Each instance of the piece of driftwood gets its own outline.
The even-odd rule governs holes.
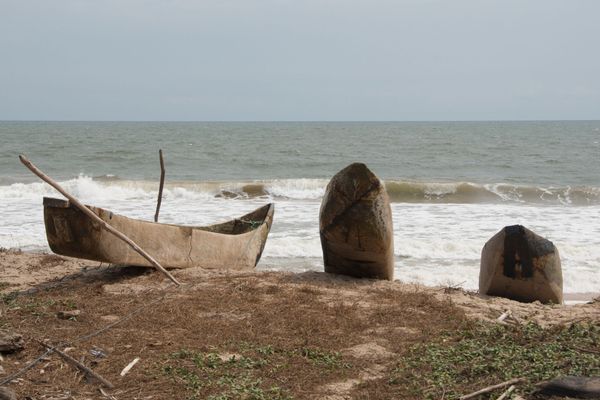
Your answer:
[[[507,398],[514,391],[516,387],[515,385],[511,385],[501,396],[496,399],[499,400],[503,400]]]
[[[57,311],[57,316],[59,319],[63,319],[67,320],[73,318],[75,318],[81,315],[81,311],[79,310],[66,310],[62,311]]]
[[[572,348],[581,352],[584,352],[594,354],[600,354],[600,351],[596,350],[583,348],[576,346],[572,346]]]
[[[5,387],[0,387],[0,400],[17,400],[17,397],[15,393],[12,389]]]
[[[50,185],[58,191],[80,210],[103,228],[115,236],[129,245],[132,249],[143,257],[153,266],[165,275],[174,283],[179,287],[180,283],[151,256],[125,235],[114,228],[99,217],[92,211],[73,196],[67,192],[57,183],[45,174],[26,158],[22,155],[19,156],[20,161],[31,171],[41,179]]]
[[[511,315],[511,311],[509,310],[508,310],[505,312],[497,318],[498,323],[499,322],[502,322],[508,317]]]
[[[71,365],[76,367],[85,373],[91,376],[100,382],[108,388],[114,388],[113,384],[101,376],[72,357],[65,353],[41,341],[38,342],[48,349],[54,352],[60,356]]]
[[[10,375],[0,380],[0,386],[9,383],[14,380],[18,378],[46,358],[52,351],[48,350],[39,356],[35,359],[27,364],[26,366]]]
[[[161,170],[159,189],[156,210],[154,218],[154,222],[157,222],[161,204],[162,200],[162,196],[164,184],[165,174],[165,170],[162,150],[161,148],[159,151],[160,166]]]
[[[103,388],[99,388],[100,393],[106,398],[110,400],[117,400],[116,397],[113,396],[106,392]]]
[[[24,343],[22,335],[17,333],[5,330],[0,330],[0,353],[10,353],[18,351],[23,350],[24,346]]]
[[[539,392],[544,395],[557,396],[565,396],[577,398],[592,399],[596,399],[600,398],[600,377],[570,376],[565,376],[546,381],[538,384]]]
[[[133,360],[121,371],[120,376],[125,376],[133,367],[140,359],[141,358],[137,357]]]
[[[478,396],[482,394],[488,393],[495,390],[503,388],[507,386],[515,385],[525,381],[525,378],[515,378],[510,380],[494,385],[489,386],[472,393],[462,396],[458,399],[463,400],[471,399]]]

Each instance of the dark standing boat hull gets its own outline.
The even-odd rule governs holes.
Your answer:
[[[482,250],[479,283],[479,289],[480,293],[493,296],[498,296],[525,302],[539,301],[543,303],[563,304],[562,275],[560,257],[557,249],[552,242],[519,225],[505,227],[488,241]]]
[[[364,164],[354,163],[345,168],[333,177],[327,187],[320,210],[320,234],[326,272],[360,277],[393,280],[394,270],[393,224],[390,204],[384,185]]]

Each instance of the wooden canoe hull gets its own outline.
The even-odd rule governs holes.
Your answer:
[[[337,173],[328,184],[320,209],[320,235],[324,259],[324,267],[326,272],[360,277],[393,280],[394,270],[393,224],[390,204],[384,185],[364,164],[354,163]]]
[[[505,227],[488,241],[482,249],[479,282],[479,293],[503,297],[525,302],[532,302],[537,300],[543,303],[549,303],[562,304],[563,298],[561,261],[558,250],[552,242],[519,225]]]
[[[247,269],[255,267],[259,260],[265,245],[273,219],[274,205],[268,204],[242,217],[220,224],[204,227],[192,227],[157,223],[133,219],[116,214],[102,208],[87,206],[98,216],[107,223],[130,238],[165,267],[176,268],[198,267],[226,269]],[[48,243],[52,251],[62,255],[116,264],[140,266],[151,266],[146,259],[133,250],[125,243],[96,223],[67,201],[58,199],[44,198],[44,218]]]

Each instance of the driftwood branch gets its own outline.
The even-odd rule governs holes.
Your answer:
[[[68,193],[57,183],[45,174],[26,158],[22,155],[19,156],[20,161],[37,176],[44,181],[49,184],[64,196],[75,206],[81,210],[85,214],[100,225],[105,229],[126,243],[135,251],[145,258],[152,265],[168,277],[173,282],[178,286],[181,284],[167,271],[151,256],[125,235],[111,226],[99,217],[87,207],[80,202],[73,196]]]
[[[39,341],[43,346],[57,354],[70,364],[74,366],[96,379],[108,388],[114,388],[113,384],[98,374],[75,359],[63,352],[43,342]]]
[[[594,354],[600,354],[600,351],[591,349],[588,349],[576,346],[572,346],[572,348],[581,352],[589,353]]]
[[[125,376],[141,358],[137,357],[133,360],[121,371],[120,376]]]
[[[482,394],[488,393],[497,389],[504,388],[504,387],[514,385],[525,381],[525,378],[515,378],[495,385],[489,386],[480,390],[467,395],[461,396],[458,400],[465,400],[473,398],[478,396]]]
[[[0,381],[0,386],[2,386],[18,378],[39,363],[53,351],[47,350],[47,351],[25,366],[25,367],[18,371],[1,380]]]
[[[515,385],[511,385],[497,400],[502,400],[507,399],[510,394],[514,391],[516,387]]]
[[[497,318],[498,323],[499,322],[503,322],[506,318],[510,317],[512,313],[511,312],[510,310],[507,310]]]
[[[161,148],[159,151],[160,166],[161,168],[160,182],[158,195],[157,204],[156,210],[154,218],[154,222],[157,222],[161,204],[162,200],[162,196],[164,184],[165,174],[165,170],[162,150]]]

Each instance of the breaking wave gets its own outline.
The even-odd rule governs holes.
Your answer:
[[[386,180],[385,184],[391,203],[438,203],[471,204],[481,203],[500,204],[504,203],[525,204],[571,205],[575,206],[600,205],[600,187],[542,186],[517,185],[502,183],[479,184],[468,182],[427,182],[395,180]],[[163,196],[168,199],[251,199],[320,200],[324,193],[328,180],[324,179],[278,179],[274,180],[197,182],[191,181],[174,181],[166,184]],[[155,197],[158,189],[158,182],[125,180],[115,176],[90,177],[83,175],[61,183],[72,194],[85,198],[122,199],[143,199]],[[55,195],[55,191],[46,184],[37,183],[16,183],[0,186],[0,199],[17,199],[43,195]]]
[[[502,183],[486,184],[478,184],[467,182],[437,183],[392,181],[386,181],[386,187],[392,202],[427,203],[455,203],[459,204],[484,203],[519,203],[563,205],[595,205],[600,204],[600,187],[551,187],[516,185]]]

